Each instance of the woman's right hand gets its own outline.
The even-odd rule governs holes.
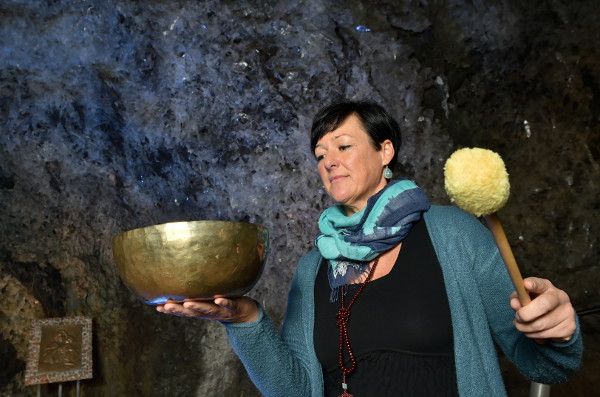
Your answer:
[[[181,316],[206,319],[231,323],[236,323],[253,322],[258,320],[259,311],[257,302],[249,297],[242,297],[238,298],[216,298],[212,301],[184,301],[183,303],[169,302],[155,307],[157,311],[162,313]]]

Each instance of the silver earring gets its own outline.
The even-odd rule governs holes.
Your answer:
[[[383,171],[383,174],[384,178],[389,180],[390,179],[393,177],[393,173],[391,169],[386,165]]]

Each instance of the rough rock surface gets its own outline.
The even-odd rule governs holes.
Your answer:
[[[110,250],[111,237],[121,230],[174,220],[219,219],[259,222],[270,228],[272,248],[263,277],[250,295],[261,301],[277,322],[282,319],[289,282],[297,259],[313,242],[318,214],[329,202],[319,182],[306,137],[313,113],[321,106],[339,98],[372,99],[384,105],[401,123],[404,144],[400,152],[401,173],[426,187],[434,201],[444,203],[442,164],[454,149],[465,146],[483,146],[501,153],[511,177],[512,197],[500,214],[524,273],[546,276],[570,293],[577,309],[600,304],[600,215],[600,34],[596,26],[600,13],[595,1],[382,1],[378,2],[282,1],[269,5],[259,1],[48,1],[0,0],[0,377],[0,395],[35,395],[22,381],[31,319],[80,314],[94,318],[95,379],[82,383],[85,396],[258,396],[230,348],[220,325],[163,316],[138,302],[118,279]],[[586,388],[599,384],[598,322],[591,316],[581,322],[588,341],[584,369],[569,384],[555,388],[553,395],[585,395]],[[513,395],[526,395],[527,383],[506,364],[507,387]]]

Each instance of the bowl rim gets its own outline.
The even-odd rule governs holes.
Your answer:
[[[240,221],[214,220],[193,220],[191,221],[178,221],[149,225],[127,230],[123,230],[114,235],[113,240],[120,236],[126,235],[130,233],[137,232],[146,229],[163,227],[164,226],[174,224],[179,224],[202,223],[215,223],[238,224],[242,224],[256,227],[264,229],[268,232],[268,229],[262,224]]]

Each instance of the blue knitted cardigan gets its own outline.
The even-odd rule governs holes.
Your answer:
[[[506,396],[495,348],[494,341],[526,377],[537,382],[549,384],[565,382],[568,376],[579,367],[583,348],[579,327],[570,342],[538,344],[517,331],[513,326],[514,312],[509,305],[509,296],[514,289],[491,234],[472,216],[455,207],[432,206],[423,216],[442,270],[451,312],[458,391],[460,396]],[[262,394],[269,397],[288,396],[323,396],[322,370],[315,353],[313,341],[314,315],[314,283],[322,258],[317,250],[312,250],[301,258],[289,292],[286,316],[280,333],[261,307],[258,321],[251,323],[226,324],[227,333],[232,347],[243,363],[249,375]]]

